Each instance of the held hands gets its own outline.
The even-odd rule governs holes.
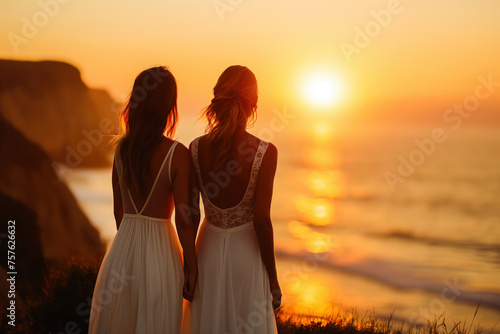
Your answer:
[[[189,301],[190,302],[193,300],[194,292],[197,280],[198,270],[197,266],[196,265],[192,266],[187,266],[189,265],[184,264],[184,281],[183,294],[183,298]]]
[[[270,282],[270,286],[272,297],[272,305],[274,310],[278,309],[281,305],[281,301],[282,295],[281,289],[277,280],[277,279]]]

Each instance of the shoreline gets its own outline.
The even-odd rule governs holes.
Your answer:
[[[102,260],[102,256],[89,258],[73,258],[68,263],[48,264],[44,288],[37,291],[31,291],[29,299],[25,301],[26,308],[18,310],[16,318],[16,327],[9,327],[6,321],[2,321],[1,330],[12,333],[64,331],[70,323],[73,329],[79,328],[83,334],[87,332],[92,294],[99,267]],[[442,314],[433,314],[434,318],[425,323],[420,324],[410,323],[393,312],[382,315],[378,307],[366,310],[361,307],[339,307],[328,313],[315,311],[311,312],[297,312],[289,309],[297,305],[289,300],[280,310],[276,312],[278,329],[280,334],[296,333],[332,333],[361,334],[452,334],[454,330],[458,334],[496,334],[500,332],[500,328],[490,331],[490,327],[485,325],[480,316],[483,309],[479,308],[469,315],[471,320],[462,318],[453,320]]]
[[[416,318],[446,311],[447,317],[470,321],[477,305],[475,302],[456,300],[450,303],[446,302],[453,296],[447,294],[446,300],[440,297],[441,293],[447,286],[439,280],[432,290],[424,285],[424,289],[418,289],[411,285],[404,282],[396,286],[375,277],[362,271],[355,262],[351,263],[350,267],[308,262],[308,254],[297,253],[295,248],[291,249],[296,253],[289,256],[283,253],[288,247],[281,248],[277,247],[278,269],[283,289],[292,283],[303,282],[298,287],[308,294],[298,297],[293,288],[284,299],[290,301],[297,300],[306,305],[311,305],[309,309],[331,304],[336,307],[343,306],[357,308],[364,311],[375,309],[379,315],[387,316],[391,314],[399,319],[408,319],[417,312]],[[78,199],[82,207],[96,227],[101,231],[106,230],[102,235],[108,237],[107,243],[115,235],[116,230],[109,200],[112,193],[107,193],[102,190],[107,185],[102,182],[110,182],[110,169],[98,169],[99,177],[94,179],[96,169],[75,171],[68,183]],[[492,327],[500,317],[500,310],[482,304],[477,318],[484,327]],[[282,237],[282,246],[288,244],[287,234],[289,227],[285,219],[275,219],[275,232],[278,246]],[[455,276],[451,275],[447,279],[452,283]],[[96,183],[101,188],[93,188]]]
[[[415,323],[422,324],[432,321],[434,316],[445,313],[447,319],[470,323],[478,304],[474,304],[456,301],[448,303],[440,298],[440,295],[411,289],[397,289],[363,277],[319,266],[313,270],[308,270],[303,267],[297,266],[297,261],[278,259],[277,264],[281,287],[284,292],[283,305],[302,305],[300,309],[293,307],[297,311],[301,311],[310,314],[322,314],[333,311],[334,313],[340,309],[355,309],[361,313],[376,311],[377,316],[395,319],[405,322],[411,321]],[[481,305],[475,319],[488,331],[500,320],[500,310]],[[500,334],[500,327],[495,329],[492,333]]]

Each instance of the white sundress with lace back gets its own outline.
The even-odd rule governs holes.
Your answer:
[[[255,192],[260,166],[269,143],[260,141],[252,166],[251,175],[245,194],[238,205],[225,209],[219,208],[211,202],[204,189],[198,159],[198,137],[192,144],[192,158],[199,182],[205,211],[205,219],[201,225],[197,240],[198,280],[193,300],[185,310],[184,321],[184,333],[219,334],[252,333],[258,334],[277,333],[274,313],[272,307],[268,275],[263,261],[253,224],[254,214]]]
[[[180,245],[175,230],[169,217],[161,217],[162,208],[172,199],[171,188],[171,162],[177,142],[174,142],[166,155],[143,208],[138,211],[128,189],[121,181],[121,194],[125,213],[115,237],[101,264],[93,295],[89,327],[89,333],[108,334],[121,333],[181,333],[182,319],[182,304],[183,272]],[[119,157],[115,154],[115,164],[118,174],[121,175],[122,165]]]

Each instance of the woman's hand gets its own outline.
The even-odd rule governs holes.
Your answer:
[[[196,286],[198,271],[197,266],[191,266],[191,268],[190,268],[186,265],[184,265],[184,281],[183,294],[183,298],[191,302],[193,300],[195,287]]]
[[[270,281],[270,286],[272,298],[272,305],[274,310],[278,309],[281,305],[281,301],[282,295],[281,289],[277,280],[277,279],[271,282]]]
[[[173,173],[172,177],[174,201],[175,205],[175,225],[183,253],[184,271],[184,276],[183,297],[192,302],[198,273],[196,258],[195,240],[197,231],[191,218],[191,214],[194,209],[191,205],[190,186],[192,161],[190,151],[180,143],[175,149],[172,163]]]

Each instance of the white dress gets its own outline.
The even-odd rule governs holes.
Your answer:
[[[116,333],[180,333],[182,324],[182,303],[183,273],[180,244],[170,218],[162,217],[158,213],[172,198],[171,191],[169,195],[166,189],[171,189],[170,169],[173,153],[177,142],[174,143],[166,155],[143,208],[138,211],[127,187],[121,181],[121,193],[125,213],[111,246],[104,258],[99,271],[94,291],[90,316],[89,333],[109,334]],[[115,154],[115,165],[120,176],[122,168],[120,160]]]
[[[258,334],[277,333],[274,312],[272,307],[268,275],[263,261],[253,224],[256,183],[263,157],[269,143],[261,141],[254,159],[249,183],[243,198],[239,204],[231,208],[223,209],[216,207],[209,199],[203,186],[198,160],[198,138],[193,142],[192,157],[200,185],[205,211],[205,219],[201,225],[197,240],[198,280],[193,300],[185,310],[184,323],[184,333],[219,334],[253,333]]]

